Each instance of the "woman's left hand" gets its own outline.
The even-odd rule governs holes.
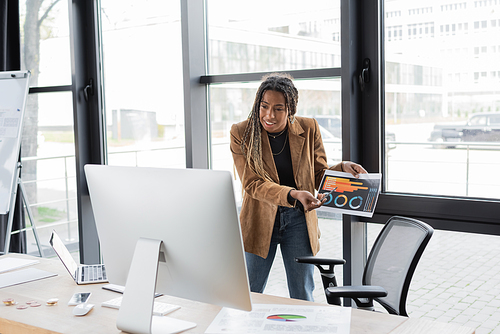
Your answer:
[[[351,173],[354,177],[358,178],[359,176],[359,174],[367,174],[367,171],[360,165],[356,163],[349,161],[344,161],[343,163],[342,161],[343,171],[346,172]]]

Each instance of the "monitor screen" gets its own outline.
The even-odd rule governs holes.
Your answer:
[[[127,276],[137,242],[140,237],[161,240],[165,247],[165,262],[160,263],[166,270],[159,270],[156,286],[156,292],[188,299],[245,310],[251,310],[251,301],[239,221],[234,195],[232,176],[229,172],[201,169],[179,169],[85,165],[85,171],[103,258],[110,283],[122,285],[126,285]]]

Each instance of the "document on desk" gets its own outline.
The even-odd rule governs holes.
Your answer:
[[[323,205],[316,210],[322,211],[361,216],[368,217],[372,217],[374,212],[377,201],[379,196],[381,183],[381,173],[359,174],[359,178],[355,178],[349,173],[326,170],[319,188],[319,193],[328,193],[327,198]]]
[[[0,274],[9,271],[32,265],[39,263],[39,261],[37,260],[22,259],[13,257],[3,257],[5,258],[0,258]]]
[[[236,333],[244,334],[253,333],[265,333],[269,334],[288,333],[300,334],[311,333],[325,333],[350,334],[351,308],[347,308],[332,306],[290,305],[280,304],[253,304],[253,310],[250,312],[223,307],[204,333],[209,334]]]
[[[24,269],[0,274],[0,288],[11,286],[28,282],[42,279],[54,276],[57,276],[57,274],[34,268]]]

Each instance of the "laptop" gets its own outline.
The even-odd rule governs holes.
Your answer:
[[[55,231],[54,229],[49,242],[53,249],[77,284],[103,283],[108,281],[104,264],[88,265],[80,265],[76,263],[71,254]]]

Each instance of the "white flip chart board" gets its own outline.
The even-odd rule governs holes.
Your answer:
[[[6,71],[0,73],[0,214],[5,214],[9,212],[12,194],[17,186],[16,182],[17,178],[17,165],[20,151],[22,127],[27,97],[29,90],[29,83],[30,71]]]

